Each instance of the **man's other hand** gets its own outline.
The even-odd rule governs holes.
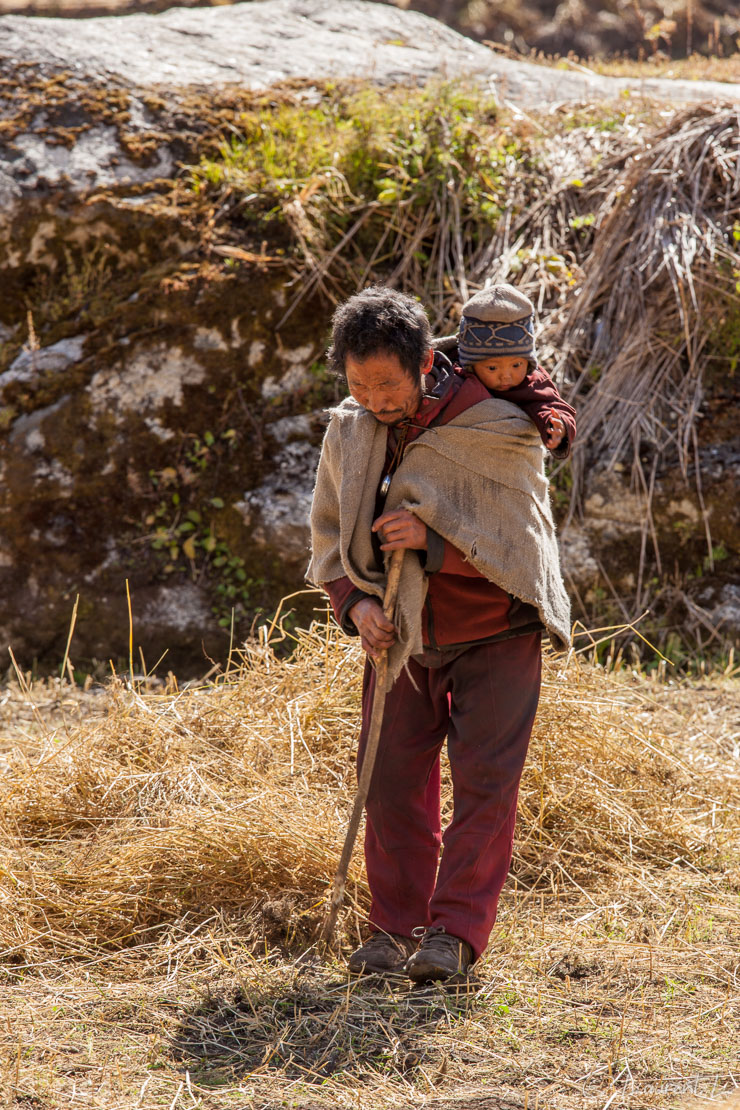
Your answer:
[[[386,512],[376,519],[372,526],[372,531],[380,533],[382,551],[391,551],[399,549],[427,550],[427,526],[413,514],[407,510],[398,509]]]
[[[392,622],[386,618],[381,605],[376,599],[366,598],[357,602],[349,609],[348,614],[360,634],[363,649],[373,658],[377,658],[383,650],[389,649],[396,640],[396,630]]]

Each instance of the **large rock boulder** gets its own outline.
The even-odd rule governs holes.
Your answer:
[[[737,100],[740,87],[710,81],[702,82],[659,79],[604,78],[581,67],[555,69],[505,58],[423,14],[359,0],[255,0],[249,3],[209,8],[174,8],[157,15],[139,14],[70,21],[9,15],[0,19],[0,57],[49,66],[70,68],[97,80],[118,80],[135,85],[201,86],[232,83],[251,88],[264,88],[286,80],[326,80],[359,79],[388,84],[406,80],[461,76],[490,82],[500,96],[512,102],[533,106],[578,99],[602,99],[628,91],[667,100],[696,101],[713,98]]]
[[[321,406],[335,391],[312,370],[326,343],[326,311],[310,298],[283,331],[276,327],[288,304],[285,262],[278,254],[234,268],[215,252],[202,250],[208,214],[193,215],[173,194],[178,161],[196,157],[200,144],[240,110],[239,95],[166,93],[96,81],[93,73],[41,66],[15,68],[4,86],[0,157],[0,427],[0,645],[11,645],[22,667],[59,665],[78,594],[72,659],[87,667],[125,660],[128,621],[127,580],[132,600],[135,639],[150,666],[163,654],[174,670],[204,670],[228,648],[233,611],[237,635],[248,630],[254,613],[300,581],[307,553],[284,543],[269,522],[259,525],[259,491],[288,439],[269,435],[268,426]],[[303,451],[314,449],[321,433],[319,421],[308,429]],[[243,506],[250,497],[251,525],[245,528]]]
[[[236,246],[218,239],[218,211],[190,188],[183,167],[235,128],[255,89],[290,80],[300,96],[315,96],[310,83],[349,75],[386,83],[462,73],[493,84],[502,98],[528,105],[613,94],[627,87],[681,96],[735,95],[732,86],[702,89],[695,83],[644,86],[510,62],[421,15],[357,0],[267,0],[239,6],[77,21],[0,17],[0,542],[0,649],[11,644],[22,667],[59,665],[76,606],[72,659],[87,666],[127,665],[130,591],[135,639],[150,667],[167,651],[164,666],[199,671],[225,655],[232,636],[247,633],[256,612],[268,610],[283,593],[299,588],[307,556],[307,515],[325,406],[340,394],[321,366],[331,306],[314,287],[291,314],[298,291],[283,231]],[[600,589],[608,522],[573,535],[582,570],[572,576],[577,590]],[[732,621],[738,599],[720,592],[706,603]],[[669,503],[681,504],[681,492],[666,492]],[[298,602],[307,617],[315,598]]]
[[[530,0],[514,5],[508,0],[488,0],[484,3],[472,3],[468,0],[386,0],[401,9],[422,12],[475,39],[500,44],[499,48],[526,55],[533,51],[570,57],[574,54],[586,58],[628,54],[636,58],[645,56],[658,63],[695,52],[711,56],[729,56],[736,48],[740,24],[735,0],[705,0],[700,5],[672,0],[642,0],[641,5],[626,5],[618,0],[559,0]],[[42,16],[86,17],[141,12],[161,12],[173,6],[169,0],[0,0],[0,12]],[[205,0],[190,0],[181,6],[202,6]],[[206,0],[216,7],[222,0]]]

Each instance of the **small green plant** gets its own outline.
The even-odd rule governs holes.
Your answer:
[[[233,555],[225,542],[217,541],[213,549],[212,567],[220,573],[214,591],[219,603],[213,606],[212,611],[219,625],[225,628],[230,626],[232,619],[232,611],[236,621],[245,616],[250,606],[254,591],[264,586],[264,579],[249,577],[245,568],[245,560],[239,556]]]
[[[587,229],[593,226],[596,218],[594,213],[586,213],[588,214],[577,215],[569,218],[569,226],[574,230],[580,230]]]
[[[534,165],[527,143],[517,132],[499,124],[494,99],[450,82],[413,89],[343,91],[326,87],[320,103],[309,109],[301,102],[266,100],[242,114],[239,131],[191,170],[191,188],[197,193],[250,198],[242,216],[259,234],[268,224],[283,223],[291,234],[294,254],[302,256],[314,274],[317,260],[324,260],[331,284],[348,291],[393,271],[395,280],[433,300],[451,294],[450,272],[463,251],[467,255],[488,240],[505,207],[512,176]],[[431,275],[438,277],[431,289]]]
[[[556,512],[563,513],[567,510],[572,496],[573,478],[570,467],[559,465],[548,456],[546,460],[546,468],[555,472],[550,475],[550,492]]]
[[[730,553],[723,542],[712,546],[712,561],[715,563],[721,562],[729,558]]]
[[[284,199],[299,201],[307,213],[323,202],[349,199],[373,201],[382,206],[406,202],[424,207],[433,197],[439,185],[458,177],[466,187],[465,205],[498,218],[506,160],[521,155],[521,147],[513,137],[494,131],[495,103],[449,84],[430,89],[381,92],[372,88],[348,94],[329,92],[314,109],[299,103],[268,103],[243,114],[240,133],[223,143],[216,158],[206,158],[192,171],[193,188],[226,184],[261,195],[271,210]]]
[[[571,131],[580,129],[607,132],[613,132],[623,126],[627,111],[596,103],[587,107],[573,109],[566,112],[561,123],[563,131]]]
[[[680,518],[672,521],[672,529],[677,535],[681,543],[689,541],[693,536],[695,529],[695,525],[693,521],[687,518]]]
[[[161,557],[161,572],[165,577],[177,573],[190,573],[194,581],[206,578],[213,582],[214,603],[212,611],[221,627],[227,628],[245,618],[253,607],[255,592],[264,586],[264,579],[249,577],[245,560],[231,550],[226,540],[216,535],[214,516],[226,507],[223,499],[217,496],[203,500],[198,508],[183,509],[179,489],[164,495],[157,506],[144,520],[144,527],[154,530],[148,533],[151,550]],[[201,438],[196,438],[184,457],[201,472],[208,466],[210,449],[216,444],[216,437],[207,431]],[[179,477],[175,468],[166,468],[159,472],[150,472],[150,479],[155,489],[165,488]],[[235,433],[230,429],[219,438],[232,442]]]

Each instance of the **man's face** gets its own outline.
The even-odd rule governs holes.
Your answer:
[[[514,388],[523,382],[529,369],[527,359],[521,356],[502,355],[489,357],[475,362],[472,366],[473,371],[482,383],[489,389],[497,391],[504,391]]]
[[[404,369],[395,353],[381,351],[369,356],[361,362],[347,355],[345,369],[350,395],[382,424],[394,425],[415,415],[421,403],[421,382],[415,382]],[[430,368],[433,354],[430,350],[427,362],[421,369],[424,373]]]

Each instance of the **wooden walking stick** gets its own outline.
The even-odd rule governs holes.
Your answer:
[[[321,937],[323,944],[328,945],[335,929],[338,913],[343,903],[349,864],[372,777],[378,747],[388,684],[388,665],[387,650],[380,652],[376,665],[375,685],[370,725],[364,757],[357,790],[343,848],[335,876],[332,896],[328,913],[322,929]],[[383,604],[384,614],[389,620],[393,619],[405,549],[397,549],[392,552]]]

